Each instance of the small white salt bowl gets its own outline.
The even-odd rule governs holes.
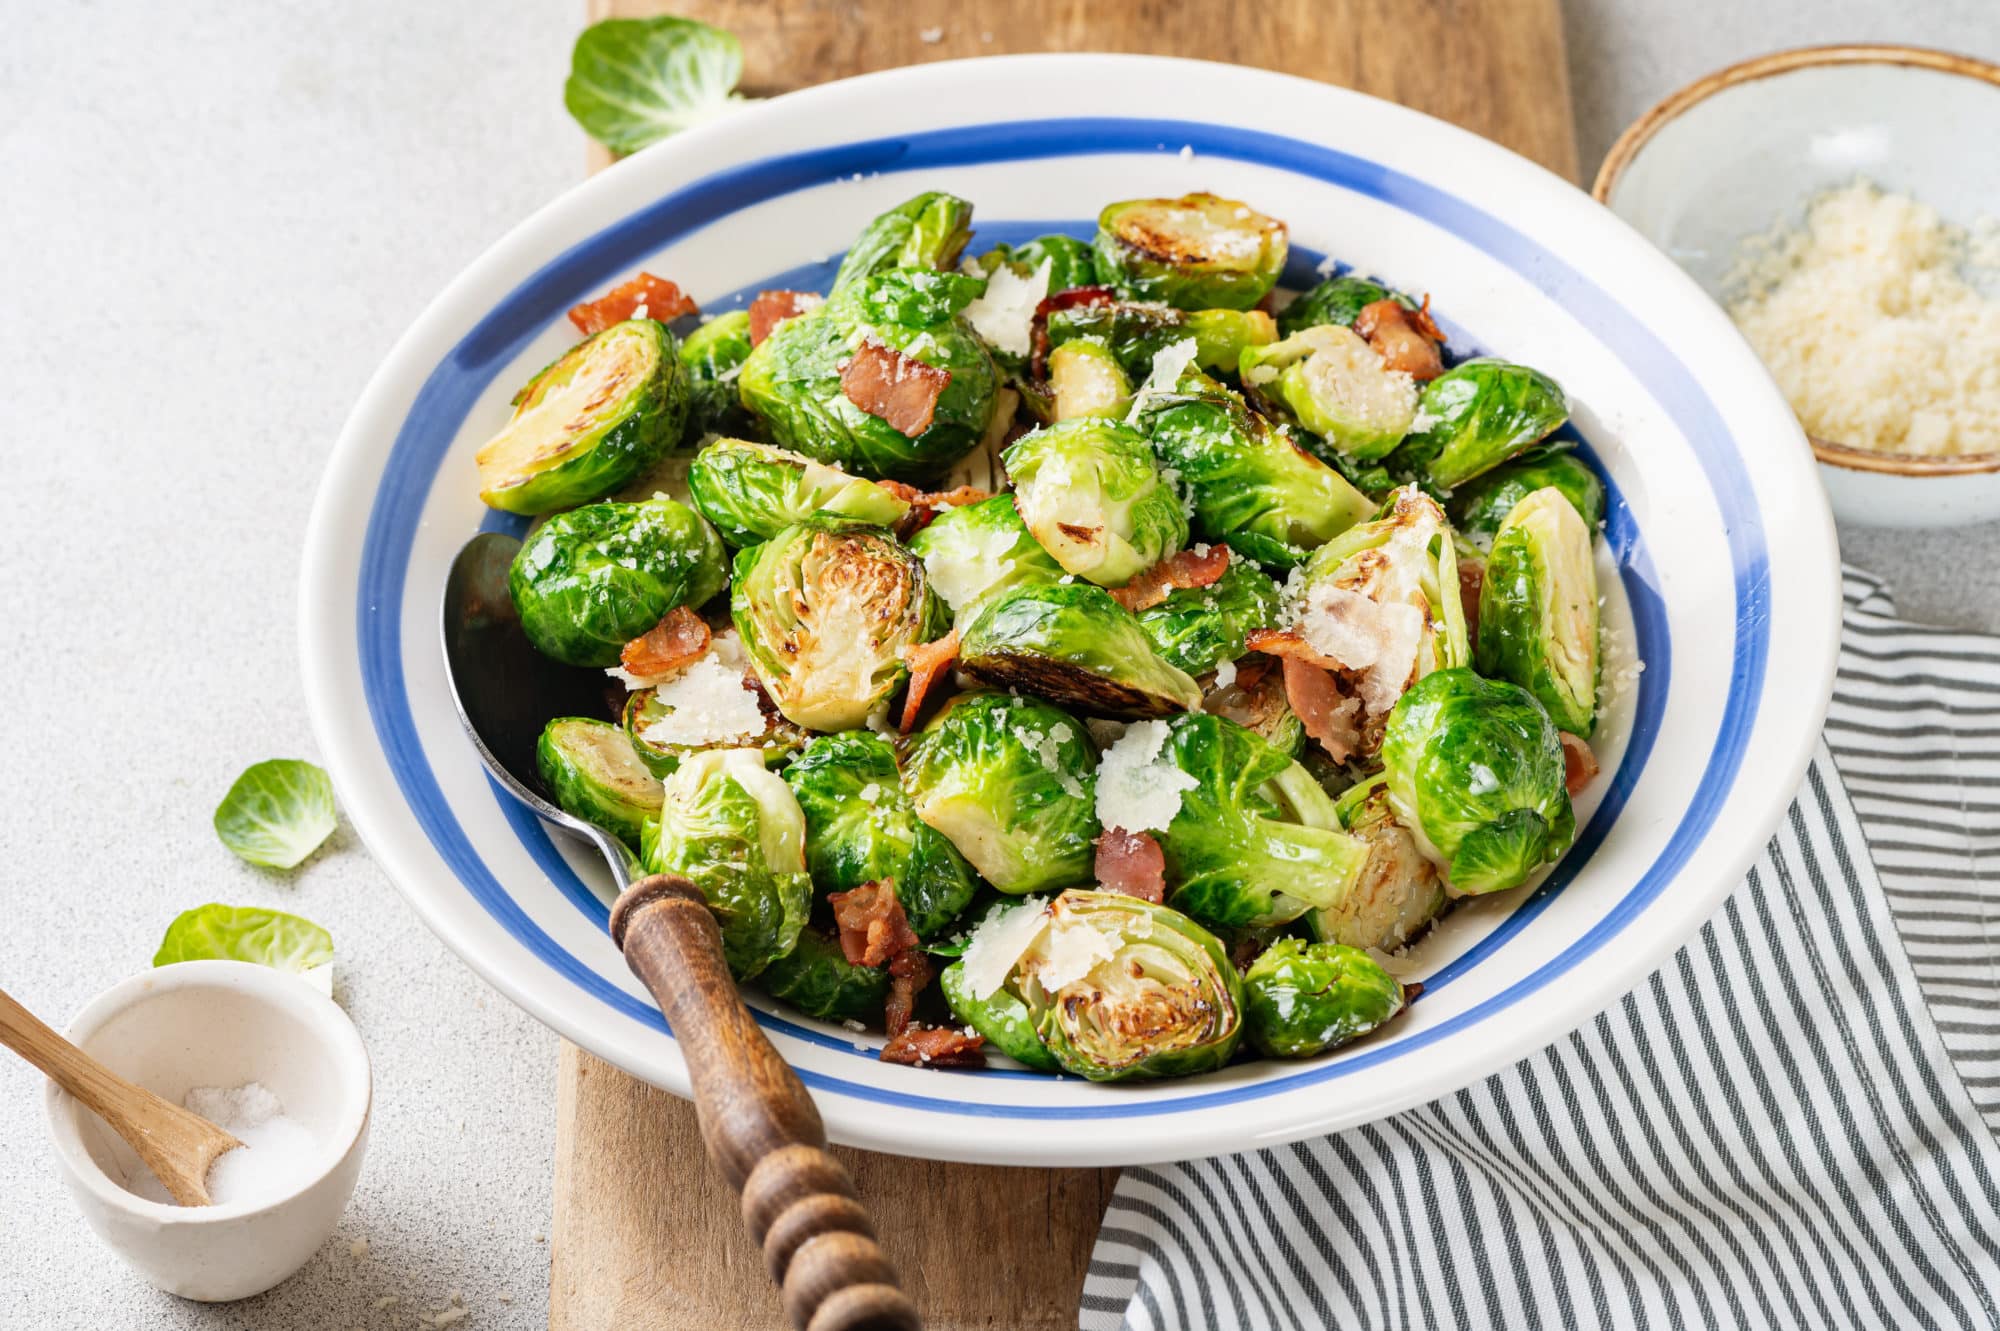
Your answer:
[[[96,1234],[155,1287],[200,1301],[229,1301],[264,1292],[299,1270],[331,1235],[351,1195],[364,1154],[373,1091],[368,1058],[355,1026],[335,1003],[295,976],[239,961],[195,961],[153,969],[114,985],[87,1004],[65,1032],[71,1041],[121,1075],[179,1104],[191,1088],[262,1084],[282,1102],[285,1115],[311,1131],[319,1155],[295,1186],[274,1196],[221,1205],[184,1208],[147,1200],[126,1189],[146,1172],[131,1149],[94,1114],[51,1083],[44,1098],[50,1133],[65,1184]]]
[[[1765,232],[1780,218],[1797,223],[1809,198],[1862,177],[1925,202],[1961,226],[1995,211],[2000,181],[2000,66],[1961,55],[1898,45],[1844,45],[1784,51],[1744,61],[1703,77],[1663,99],[1625,130],[1600,167],[1592,194],[1678,262],[1718,301],[1743,237]],[[1838,440],[1811,439],[1835,515],[1845,522],[1884,527],[1943,527],[2000,518],[2000,452],[1942,457],[1901,456],[1846,446]]]

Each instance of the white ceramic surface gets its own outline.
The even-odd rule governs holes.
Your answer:
[[[1413,958],[1432,989],[1382,1037],[1313,1063],[1245,1062],[1193,1081],[1110,1087],[1011,1073],[945,1074],[878,1064],[867,1040],[780,1012],[766,1026],[815,1093],[835,1139],[887,1152],[1017,1164],[1115,1163],[1207,1154],[1278,1142],[1361,1122],[1454,1090],[1569,1031],[1635,984],[1711,912],[1765,839],[1810,757],[1831,684],[1839,586],[1831,522],[1794,419],[1728,321],[1675,266],[1571,186],[1498,147],[1395,105],[1259,71],[1127,56],[982,60],[896,71],[795,93],[656,146],[579,187],[520,226],[447,289],[394,349],[349,421],[314,510],[302,587],[302,654],[315,728],[353,822],[424,919],[494,985],[586,1049],[682,1094],[686,1067],[603,931],[603,873],[499,802],[452,716],[437,645],[438,596],[451,554],[482,523],[470,453],[503,419],[514,386],[573,338],[562,311],[641,267],[673,277],[712,310],[758,287],[827,278],[841,248],[868,217],[923,188],[946,188],[974,200],[985,240],[1052,222],[1075,230],[1110,199],[1210,187],[1286,219],[1300,255],[1327,254],[1433,297],[1455,344],[1503,353],[1553,373],[1571,390],[1576,419],[1619,494],[1606,552],[1614,617],[1642,619],[1650,667],[1601,732],[1607,775],[1579,809],[1583,841],[1547,887],[1488,900],[1450,919]]]
[[[287,1278],[311,1257],[332,1232],[354,1188],[364,1155],[372,1091],[369,1064],[357,1031],[337,1005],[294,976],[244,962],[201,961],[175,964],[131,976],[90,1001],[65,1032],[70,1040],[121,1075],[177,1103],[194,1087],[235,1087],[254,1081],[267,1087],[320,1144],[321,1159],[303,1186],[271,1199],[188,1209],[143,1199],[125,1187],[145,1169],[131,1149],[94,1114],[51,1083],[44,1096],[50,1135],[65,1185],[91,1227],[108,1247],[161,1290],[199,1301],[228,1301],[259,1294]]]

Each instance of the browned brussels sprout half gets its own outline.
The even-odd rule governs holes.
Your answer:
[[[1270,291],[1282,271],[1288,251],[1286,226],[1237,202],[1202,192],[1171,199],[1141,199],[1111,204],[1101,212],[1094,250],[1099,278],[1133,299],[1161,301],[1182,309],[1251,309]]]
[[[962,632],[958,664],[982,682],[1040,695],[1089,715],[1132,718],[1159,717],[1200,707],[1201,691],[1193,679],[1158,656],[1136,618],[1100,587],[1082,582],[1021,586],[985,599]]]

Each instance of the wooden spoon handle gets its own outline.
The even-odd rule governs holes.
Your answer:
[[[921,1318],[876,1241],[872,1222],[843,1166],[827,1152],[823,1124],[805,1088],[770,1043],[744,1003],[722,956],[720,931],[700,889],[684,878],[658,874],[632,884],[615,903],[610,922],[612,937],[664,1012],[689,1068],[701,1129],[711,1160],[739,1195],[749,1236],[762,1247],[772,1279],[781,1287],[786,1314],[799,1331],[921,1331]]]

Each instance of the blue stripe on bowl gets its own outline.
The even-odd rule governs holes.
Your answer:
[[[1561,304],[1621,359],[1692,441],[1729,534],[1737,605],[1735,654],[1722,724],[1701,785],[1665,849],[1622,900],[1580,940],[1534,973],[1466,1012],[1409,1036],[1257,1084],[1139,1101],[1107,1093],[1104,1104],[1070,1107],[982,1104],[900,1092],[803,1068],[808,1085],[878,1102],[957,1114],[1035,1118],[1145,1117],[1276,1095],[1398,1058],[1481,1021],[1548,985],[1614,937],[1663,890],[1712,823],[1741,766],[1764,674],[1768,577],[1761,525],[1748,480],[1719,415],[1684,366],[1638,319],[1560,260],[1497,219],[1438,188],[1352,155],[1255,131],[1171,121],[1072,119],[991,124],[818,149],[738,166],[693,183],[606,228],[557,257],[509,293],[454,347],[421,388],[391,450],[363,544],[356,621],[364,689],[385,757],[426,835],[480,906],[556,973],[621,1014],[665,1031],[658,1010],[609,983],[549,938],[514,902],[474,850],[441,793],[416,735],[402,673],[401,598],[415,526],[448,447],[481,391],[566,309],[670,242],[752,204],[843,176],[1094,153],[1143,153],[1180,148],[1279,168],[1371,197],[1433,222],[1505,264]],[[1462,976],[1544,909],[1600,844],[1644,769],[1663,713],[1671,649],[1656,576],[1628,507],[1613,489],[1606,532],[1630,600],[1647,669],[1641,679],[1633,737],[1601,807],[1560,867],[1494,931],[1427,981],[1433,989]],[[536,819],[503,800],[518,836],[570,900],[601,924],[604,905],[560,857]],[[758,1014],[766,1027],[826,1048],[855,1052],[849,1041],[774,1014]],[[825,264],[771,278],[769,284],[825,285]],[[981,243],[1032,233],[1030,224],[983,225]],[[1028,1076],[995,1070],[982,1077]]]

